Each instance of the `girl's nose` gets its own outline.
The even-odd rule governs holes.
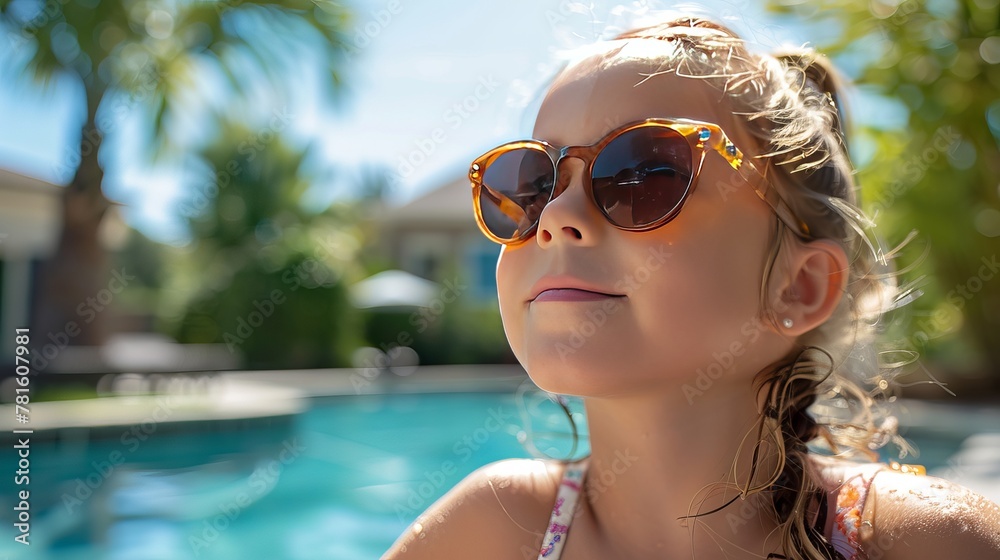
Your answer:
[[[598,242],[601,231],[603,216],[585,192],[584,183],[584,175],[586,168],[583,161],[575,158],[566,158],[560,162],[558,173],[557,183],[554,187],[554,199],[547,204],[540,215],[536,237],[539,246],[546,247],[556,243],[567,243],[590,247]]]

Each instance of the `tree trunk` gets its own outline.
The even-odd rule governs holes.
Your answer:
[[[60,350],[67,345],[101,345],[106,339],[109,314],[107,309],[110,298],[115,295],[108,289],[109,259],[99,240],[99,230],[102,219],[110,206],[102,190],[103,172],[97,159],[102,135],[95,125],[97,109],[102,95],[88,91],[87,98],[88,119],[82,131],[80,160],[72,182],[63,189],[61,204],[61,229],[55,254],[40,267],[40,289],[35,303],[33,327],[40,345],[51,345]],[[49,348],[43,355],[49,363],[56,357]]]

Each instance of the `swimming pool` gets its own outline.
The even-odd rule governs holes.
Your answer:
[[[148,435],[119,429],[106,438],[82,440],[65,433],[61,438],[32,444],[32,546],[13,544],[14,530],[6,523],[0,552],[5,558],[38,560],[323,559],[377,559],[420,512],[477,467],[503,458],[531,456],[517,438],[525,426],[514,392],[495,393],[418,393],[316,398],[306,412],[281,420],[261,421],[226,430],[170,431],[163,429]],[[522,401],[532,417],[536,446],[562,457],[570,450],[567,420],[557,406],[538,394]],[[960,447],[960,438],[925,436],[917,440],[923,451],[920,462],[930,467],[939,466]],[[3,488],[5,504],[12,503],[10,482]],[[574,456],[587,454],[584,440]]]
[[[120,428],[105,438],[79,442],[71,436],[32,443],[31,504],[31,547],[13,543],[14,531],[7,523],[0,556],[38,560],[281,559],[378,558],[419,513],[466,475],[482,465],[504,458],[530,456],[516,438],[522,424],[513,393],[508,392],[369,395],[313,399],[311,409],[284,422],[272,420],[235,430],[170,433],[163,429],[149,435]],[[567,426],[566,418],[549,402],[552,422]],[[4,486],[4,504],[12,503],[13,486]],[[544,413],[546,403],[528,404]]]

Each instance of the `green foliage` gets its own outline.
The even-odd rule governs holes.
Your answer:
[[[290,255],[286,267],[276,271],[262,269],[260,261],[236,271],[222,289],[200,291],[189,305],[174,334],[179,341],[193,343],[222,342],[233,352],[245,357],[244,366],[253,369],[344,367],[349,366],[351,352],[358,346],[356,317],[347,301],[345,283],[334,279],[332,271],[319,265],[307,255]]]
[[[453,308],[446,309],[442,316],[439,331],[432,327],[428,332],[439,336],[440,346],[448,349],[445,359],[450,363],[460,364],[481,363],[517,363],[505,335],[498,306],[469,306],[457,305]]]
[[[919,238],[903,254],[903,263],[915,263],[926,250],[927,257],[909,277],[926,273],[925,295],[913,304],[912,319],[904,332],[899,333],[901,345],[950,364],[952,368],[982,372],[1000,369],[1000,276],[987,265],[1000,256],[1000,100],[996,94],[1000,89],[1000,3],[996,0],[958,0],[935,2],[876,0],[869,2],[826,0],[811,2],[770,2],[776,12],[811,18],[816,27],[840,30],[830,41],[817,41],[816,49],[832,56],[841,68],[860,68],[852,78],[864,91],[897,102],[907,116],[904,127],[877,128],[861,122],[853,132],[852,150],[861,154],[860,180],[865,209],[874,214],[890,244],[899,243],[913,228],[919,231]],[[1000,387],[1000,376],[995,376],[994,387]]]
[[[311,149],[299,149],[287,143],[278,131],[228,122],[221,127],[218,137],[199,154],[207,168],[205,183],[183,204],[194,240],[186,259],[185,274],[175,280],[174,290],[188,295],[182,298],[184,310],[171,328],[180,342],[221,342],[245,357],[248,368],[332,367],[349,365],[351,352],[361,344],[359,318],[348,301],[346,285],[360,275],[357,265],[358,238],[351,206],[337,205],[318,213],[302,207],[302,195],[315,179],[307,168]]]
[[[158,243],[150,239],[138,230],[130,229],[128,233],[128,237],[123,247],[114,257],[117,267],[128,267],[128,272],[136,278],[135,283],[154,290],[162,287],[165,272],[164,261],[164,247]]]

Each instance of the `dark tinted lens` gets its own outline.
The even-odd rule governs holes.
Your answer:
[[[496,236],[505,239],[514,239],[535,224],[552,191],[554,175],[552,162],[546,153],[529,149],[516,149],[503,154],[487,165],[484,171],[479,203],[484,221],[488,229]]]
[[[690,146],[685,138],[677,132],[667,128],[657,127],[644,127],[631,130],[617,137],[604,147],[595,161],[593,169],[593,188],[595,198],[599,206],[612,222],[623,227],[640,227],[649,225],[675,210],[683,199],[691,182],[693,160]]]

